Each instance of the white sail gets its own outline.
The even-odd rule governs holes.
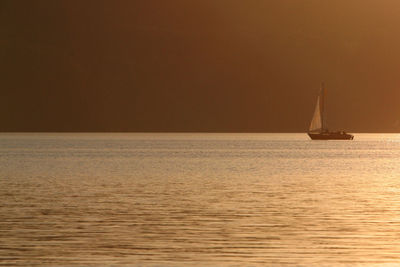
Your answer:
[[[317,102],[314,113],[309,129],[310,132],[322,132],[323,127],[322,122],[322,116],[321,112],[320,99],[321,95],[319,96],[318,97]]]
[[[318,97],[317,102],[312,120],[310,125],[309,132],[319,132],[319,133],[323,132],[326,127],[324,109],[325,101],[324,97],[325,93],[324,85],[322,82],[320,93]]]

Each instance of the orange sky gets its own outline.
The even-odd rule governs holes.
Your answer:
[[[328,123],[332,129],[343,129],[354,132],[400,132],[400,2],[396,0],[340,0],[330,1],[310,0],[286,1],[248,0],[206,0],[92,1],[4,1],[0,1],[0,68],[1,78],[0,113],[0,131],[186,131],[303,132],[307,130],[314,108],[320,82],[325,81],[327,92]]]

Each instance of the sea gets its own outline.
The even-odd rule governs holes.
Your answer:
[[[400,134],[355,134],[354,141],[311,141],[305,133],[288,134],[206,133],[0,133],[0,266],[393,266],[400,265]]]

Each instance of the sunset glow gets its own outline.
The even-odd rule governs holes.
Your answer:
[[[38,0],[0,0],[0,266],[117,266],[181,267],[192,266],[308,266],[396,266],[400,265],[400,42],[400,0]]]

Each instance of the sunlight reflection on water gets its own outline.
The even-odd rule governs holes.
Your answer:
[[[400,263],[400,201],[397,194],[400,189],[400,135],[356,134],[354,141],[310,141],[305,134],[0,134],[0,263],[12,265],[155,265],[159,266],[214,265],[336,265],[357,264],[374,265]]]

